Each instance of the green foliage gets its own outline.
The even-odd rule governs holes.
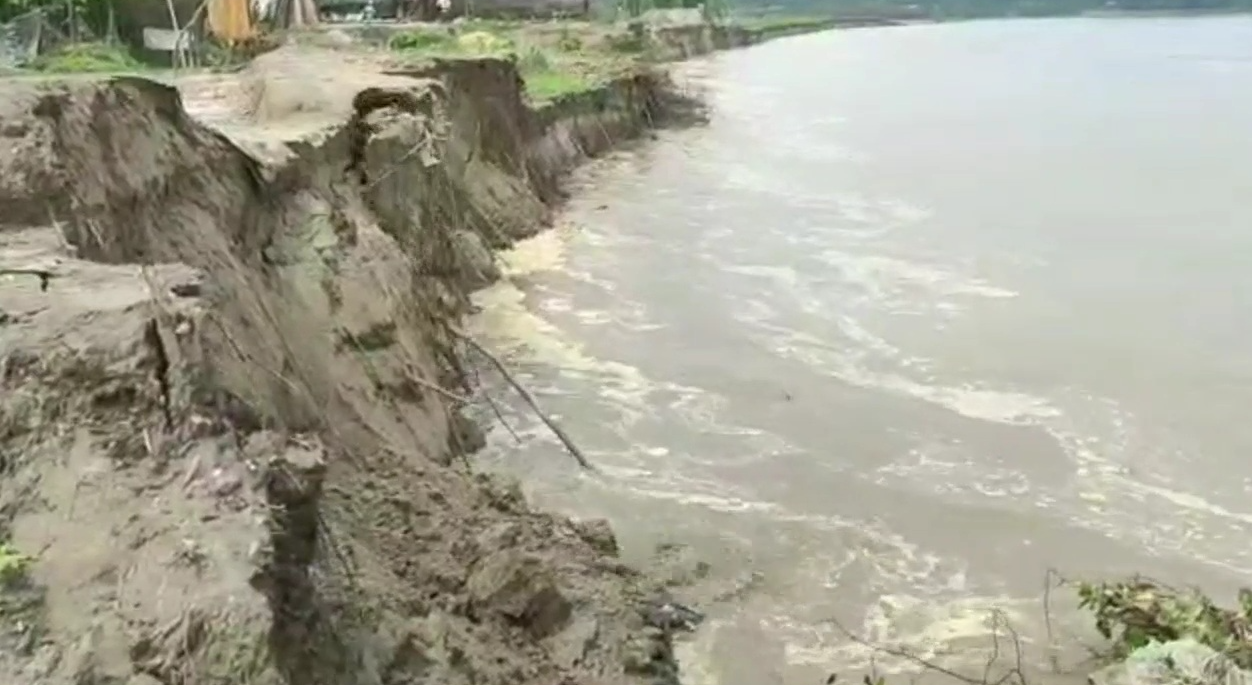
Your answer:
[[[64,46],[54,51],[37,57],[30,66],[33,70],[50,73],[94,73],[131,72],[144,69],[144,65],[134,58],[122,47],[100,43],[78,43]]]
[[[29,566],[33,559],[19,552],[7,542],[0,542],[0,589],[8,588],[17,585],[26,579]]]
[[[451,47],[455,42],[455,38],[450,34],[440,31],[416,30],[393,34],[388,41],[388,48],[397,51],[428,51]]]
[[[393,35],[388,42],[389,49],[402,53],[454,56],[482,56],[493,55],[502,56],[513,51],[516,46],[512,38],[488,31],[475,29],[454,34],[437,30],[423,30],[407,31]]]
[[[500,54],[511,52],[517,47],[513,38],[486,31],[473,31],[460,34],[456,40],[457,48],[464,53],[477,55]]]
[[[570,31],[568,27],[562,27],[558,39],[558,48],[563,51],[570,52],[578,52],[583,50],[584,46],[582,38]]]
[[[72,16],[76,21],[72,24],[89,27],[98,36],[103,36],[109,24],[110,9],[117,5],[124,6],[127,0],[0,0],[0,23],[4,23],[34,10],[39,9],[43,11],[46,21],[66,34],[72,36],[76,34],[70,29]]]
[[[1239,592],[1237,609],[1227,609],[1216,606],[1212,600],[1195,590],[1180,591],[1140,579],[1125,582],[1113,583],[1079,583],[1080,607],[1092,611],[1097,629],[1103,637],[1112,641],[1115,657],[1124,658],[1131,652],[1153,642],[1167,642],[1189,637],[1227,656],[1242,668],[1252,668],[1252,590],[1244,589]]]
[[[6,22],[16,17],[36,9],[43,9],[51,16],[62,17],[66,14],[68,9],[72,8],[81,14],[87,10],[90,0],[72,0],[68,3],[64,0],[0,0],[0,22]]]

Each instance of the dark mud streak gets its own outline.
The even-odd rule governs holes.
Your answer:
[[[154,381],[158,384],[165,430],[172,432],[175,428],[175,421],[172,406],[172,388],[169,377],[171,366],[169,357],[161,336],[159,323],[154,319],[147,324],[144,334],[144,341],[149,347],[154,359]]]

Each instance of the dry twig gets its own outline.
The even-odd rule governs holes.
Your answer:
[[[852,632],[836,620],[830,618],[828,622],[853,642],[867,647],[875,652],[899,658],[917,665],[927,670],[936,672],[970,685],[1026,685],[1020,636],[1011,626],[1003,613],[994,609],[991,613],[992,619],[992,654],[988,659],[981,678],[960,673],[940,665],[903,649],[876,644]],[[999,630],[1002,626],[1012,640],[1015,663],[1013,667],[996,679],[991,680],[991,671],[1001,655],[1000,638]],[[833,682],[835,678],[833,674],[826,682]]]
[[[502,411],[498,404],[486,389],[482,389],[481,393],[500,423],[501,423],[514,439],[517,444],[522,444],[521,437],[509,423],[504,416]],[[473,372],[474,372],[476,384],[481,388],[482,384],[476,367]]]

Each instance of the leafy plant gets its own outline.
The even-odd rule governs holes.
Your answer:
[[[1244,589],[1239,592],[1238,609],[1221,608],[1206,596],[1195,590],[1178,590],[1139,578],[1116,583],[1080,583],[1078,587],[1079,607],[1092,611],[1097,629],[1103,637],[1112,641],[1115,657],[1123,658],[1133,651],[1153,642],[1167,642],[1189,637],[1227,656],[1242,668],[1252,668],[1252,590]]]
[[[25,579],[32,559],[18,551],[7,542],[0,542],[0,589],[12,586]]]

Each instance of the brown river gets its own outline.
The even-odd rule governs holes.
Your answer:
[[[581,474],[551,434],[497,381],[490,382],[521,442],[494,428],[483,463],[519,475],[537,505],[612,520],[629,560],[644,560],[659,542],[681,542],[713,566],[709,583],[756,578],[730,601],[706,603],[707,624],[681,646],[690,685],[817,685],[833,670],[859,683],[873,656],[835,626],[980,674],[994,609],[1019,632],[1026,667],[1068,683],[1091,632],[1063,589],[1047,613],[1041,602],[1048,568],[1089,578],[1141,572],[1230,595],[1252,569],[1252,260],[1252,17],[995,21],[821,33],[787,39],[685,65],[680,76],[713,106],[710,125],[672,132],[590,167],[559,226],[508,254],[509,281],[481,293],[477,327],[601,469]],[[910,672],[908,661],[880,654],[872,660],[884,672]],[[1048,665],[1048,633],[1059,646],[1061,674]]]

